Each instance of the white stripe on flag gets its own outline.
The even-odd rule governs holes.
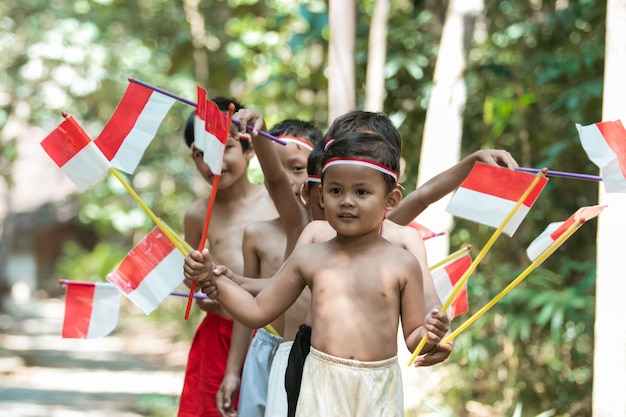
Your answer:
[[[91,186],[101,181],[108,171],[110,167],[109,162],[106,158],[93,142],[90,142],[60,168],[72,181],[80,191],[84,191]]]
[[[113,160],[111,161],[113,166],[127,173],[132,174],[137,167],[146,149],[154,138],[158,129],[174,102],[174,99],[159,93],[153,92],[130,132],[124,139]]]
[[[205,144],[204,155],[203,160],[209,167],[211,171],[214,175],[221,175],[223,156],[224,156],[225,146],[218,138],[209,132],[205,131]]]
[[[92,304],[92,310],[87,338],[89,339],[107,336],[114,330],[117,324],[121,299],[121,293],[117,288],[107,283],[95,283],[95,289]]]
[[[560,222],[556,222],[550,223],[542,233],[533,240],[527,249],[526,253],[531,262],[539,257],[546,250],[553,244],[555,240],[550,235],[566,222],[562,221]]]
[[[509,214],[515,206],[517,202],[479,192],[464,188],[459,188],[455,193],[449,202],[446,211],[455,216],[473,221],[493,227],[498,228]],[[509,236],[513,235],[531,208],[522,203],[505,227],[502,232]]]
[[[180,252],[174,248],[160,263],[145,276],[136,289],[125,295],[147,315],[154,311],[163,300],[169,295],[172,290],[182,282],[184,278],[182,265],[184,264],[184,257]]]
[[[611,148],[602,134],[596,124],[584,126],[576,124],[582,146],[591,161],[600,169],[605,189],[607,193],[620,192],[626,192],[626,180],[621,170],[619,159],[615,153]]]

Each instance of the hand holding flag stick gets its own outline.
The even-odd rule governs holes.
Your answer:
[[[167,96],[175,99],[186,104],[196,107],[197,103],[168,91],[156,86],[152,85],[148,83],[137,79],[133,77],[128,77],[129,82],[135,83],[151,89]],[[258,134],[268,139],[285,146],[286,142],[264,131],[262,131]],[[232,123],[235,123],[236,125],[240,125],[239,121],[231,118]],[[246,125],[248,131],[253,131],[253,126]]]
[[[204,249],[205,243],[207,237],[210,220],[215,201],[221,174],[221,159],[220,161],[219,168],[220,172],[215,172],[206,214],[202,233],[198,250],[201,251]],[[197,283],[196,280],[192,281],[184,318],[188,320],[194,293],[196,288]],[[234,110],[234,105],[230,103],[225,132],[221,132],[227,136],[228,136],[228,128],[230,127]],[[223,158],[224,149],[222,151],[222,156]]]
[[[519,208],[535,188],[535,187],[545,175],[547,168],[545,168],[536,174],[534,179],[529,185],[497,229],[494,232],[486,244],[482,249],[464,274],[454,286],[448,298],[442,307],[440,311],[445,312],[450,306],[469,278],[488,251],[513,217]],[[428,339],[427,333],[425,334],[417,346],[407,364],[407,366],[411,366],[425,345]]]

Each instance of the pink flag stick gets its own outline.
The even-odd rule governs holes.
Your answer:
[[[211,213],[213,209],[220,178],[221,174],[214,174],[214,178],[204,224],[198,251],[202,251],[204,248],[210,222]],[[185,314],[184,318],[188,321],[191,305],[196,287],[196,280],[192,281]],[[232,120],[232,116],[234,112],[234,105],[231,103],[229,107],[226,126],[230,126]]]
[[[556,171],[548,170],[546,175],[551,176],[562,177],[575,179],[595,181],[603,181],[603,178],[600,176],[585,174],[568,172]],[[519,167],[515,170],[519,171],[531,173],[536,173],[542,170],[540,169]]]
[[[150,84],[146,82],[131,77],[128,78],[129,81],[143,86],[151,89],[158,92],[182,102],[189,105],[196,107],[197,103],[156,86]],[[288,143],[264,131],[258,133],[264,137],[282,145],[286,145]],[[231,118],[232,123],[240,125],[239,121]],[[254,126],[246,125],[247,130],[252,131]]]

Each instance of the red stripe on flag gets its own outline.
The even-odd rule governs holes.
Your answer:
[[[468,254],[450,264],[445,267],[446,272],[450,278],[452,285],[454,286],[471,266],[471,256]],[[467,291],[467,287],[465,284],[457,295],[451,306],[451,319],[457,316],[469,311]]]
[[[47,153],[59,167],[62,167],[82,149],[89,144],[91,140],[85,131],[78,124],[72,116],[65,120],[52,132],[48,136],[42,140],[41,145]]]
[[[616,155],[619,162],[621,174],[626,178],[626,130],[619,119],[617,122],[608,122],[596,123],[596,125],[602,135],[610,148]]]
[[[574,224],[576,220],[575,215],[572,215],[555,230],[550,234],[550,238],[554,241],[555,241],[566,231]]]
[[[512,201],[517,202],[536,177],[532,174],[511,170],[506,168],[493,166],[482,163],[476,163],[470,173],[463,182],[460,187]],[[524,205],[530,207],[538,197],[547,181],[547,178],[542,178],[524,201]]]
[[[161,263],[175,248],[173,244],[164,234],[160,229],[156,228],[137,245],[134,247],[124,259],[116,270],[107,276],[107,280],[111,282],[122,291],[127,294],[137,289],[145,277]]]
[[[67,284],[66,289],[65,316],[62,331],[62,338],[87,338],[91,319],[95,289],[95,285],[75,285]]]
[[[96,140],[100,149],[109,161],[113,159],[124,141],[135,125],[139,117],[149,100],[152,94],[151,90],[135,83],[129,83],[126,91],[119,103],[110,120],[105,126],[103,130]]]
[[[225,144],[227,140],[230,126],[226,126],[226,115],[220,111],[219,107],[213,102],[209,100],[206,100],[206,114],[205,125],[206,131],[212,134],[223,144]]]

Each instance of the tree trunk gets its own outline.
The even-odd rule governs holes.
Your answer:
[[[626,398],[623,391],[626,386],[626,324],[623,319],[623,299],[626,289],[623,264],[624,248],[623,240],[626,235],[626,224],[623,217],[626,212],[626,195],[613,193],[608,195],[600,183],[599,198],[600,204],[607,204],[607,209],[598,217],[596,303],[593,391],[593,417],[626,417]],[[603,121],[626,120],[626,113],[622,98],[626,96],[626,85],[623,81],[623,76],[626,72],[626,45],[623,41],[626,37],[626,3],[622,0],[607,0],[607,13],[604,86],[603,97]]]
[[[356,6],[354,0],[329,0],[329,25],[330,29],[329,52],[329,74],[328,89],[329,104],[328,125],[338,116],[355,109],[355,67],[354,60],[355,48]]]
[[[389,0],[377,0],[374,9],[369,34],[368,57],[366,80],[365,103],[364,110],[376,112],[383,111],[385,94],[385,82],[384,69],[386,57],[387,28],[390,9]]]
[[[434,80],[427,112],[418,171],[417,184],[419,186],[437,174],[459,162],[462,133],[462,121],[463,111],[466,100],[466,88],[463,76],[466,65],[466,52],[471,35],[473,31],[475,18],[483,11],[484,6],[481,0],[450,0],[443,29],[434,76]],[[427,227],[438,232],[444,231],[448,234],[452,227],[452,217],[444,211],[451,196],[447,196],[431,206],[420,215],[418,221]],[[434,262],[446,256],[449,251],[449,239],[446,235],[427,242],[429,262]]]

